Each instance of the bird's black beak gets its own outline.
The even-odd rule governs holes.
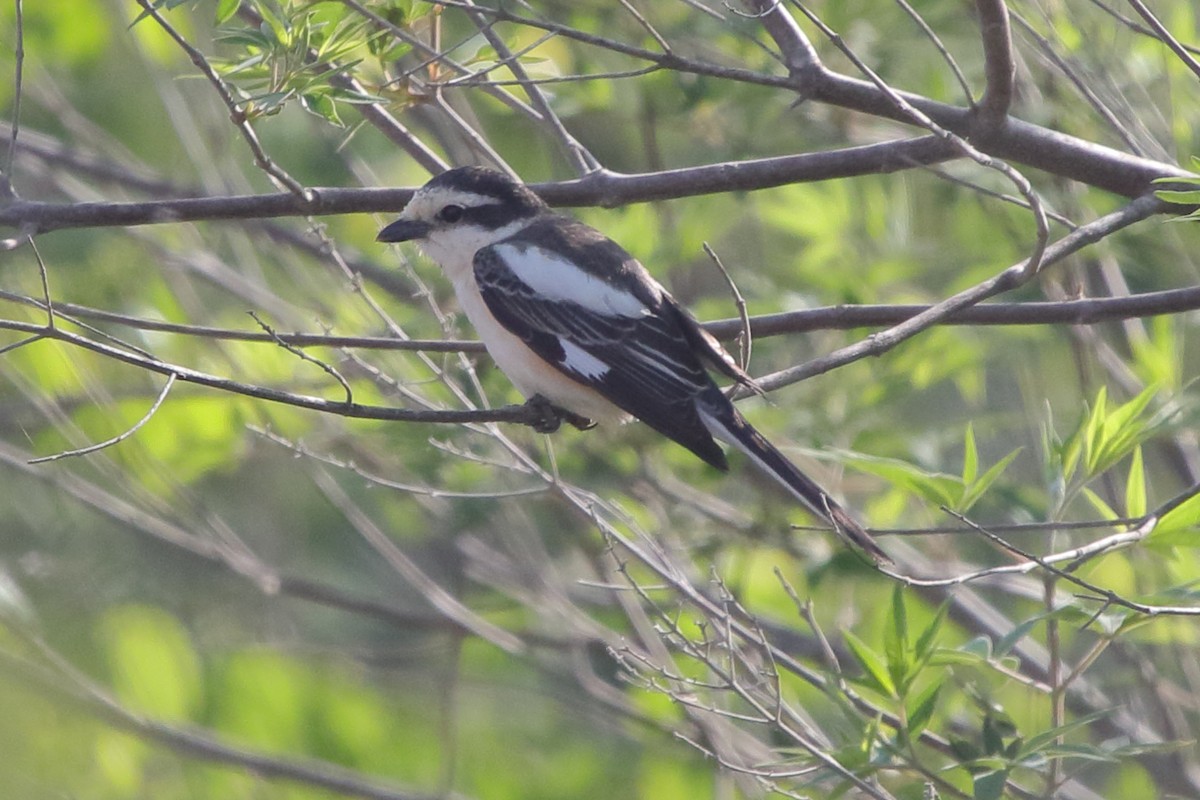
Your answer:
[[[428,222],[400,219],[383,228],[377,236],[377,242],[394,243],[422,239],[428,234],[432,227]]]

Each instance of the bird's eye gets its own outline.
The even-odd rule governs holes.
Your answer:
[[[458,205],[452,204],[444,207],[437,214],[438,219],[444,222],[453,223],[459,221],[462,217],[464,209]]]

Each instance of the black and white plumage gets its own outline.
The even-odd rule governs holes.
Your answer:
[[[634,416],[720,470],[728,470],[726,456],[713,437],[736,447],[816,514],[832,522],[837,532],[878,560],[888,559],[865,530],[840,506],[747,422],[711,379],[705,364],[746,386],[754,384],[721,345],[623,248],[591,227],[553,212],[534,192],[497,171],[466,166],[440,174],[418,190],[397,221],[385,227],[377,238],[385,243],[415,240],[426,254],[440,264],[454,286],[461,306],[500,368],[527,398],[538,396],[574,415],[606,423]]]

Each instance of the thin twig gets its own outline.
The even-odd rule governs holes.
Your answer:
[[[954,175],[946,170],[934,165],[922,165],[921,169],[934,175],[947,182],[967,188],[981,195],[1026,209],[1030,208],[1028,202],[1023,198],[993,190],[975,182]],[[1067,217],[1052,210],[1044,207],[1045,213],[1048,219],[1058,223],[1069,230],[1073,230],[1078,227],[1077,223]]]
[[[30,459],[29,464],[37,464],[54,461],[66,458],[86,455],[117,444],[132,436],[146,424],[153,417],[168,395],[176,380],[176,374],[171,374],[150,408],[142,418],[132,427],[120,434],[105,441],[81,448],[62,452],[52,455]]]
[[[931,42],[951,71],[963,94],[964,101],[970,103],[974,100],[970,85],[958,64],[941,39],[920,13],[906,0],[894,0],[904,12],[912,19]]]
[[[46,337],[40,333],[30,335],[10,344],[0,347],[0,356],[4,355],[25,346],[41,340]]]
[[[476,10],[467,12],[480,31],[496,51],[502,61],[521,84],[531,103],[543,115],[544,121],[552,130],[579,174],[586,174],[600,169],[601,165],[594,155],[568,131],[565,125],[555,112],[544,94],[536,84],[530,82],[526,71],[501,37],[496,33],[492,24],[483,16],[477,13],[478,8],[472,0],[465,0],[465,5]]]
[[[229,112],[231,120],[249,147],[257,165],[282,187],[306,203],[310,198],[308,191],[270,158],[263,148],[243,109],[241,109],[223,80],[201,52],[193,46],[158,12],[157,5],[149,0],[137,0],[145,15],[153,19],[188,56],[192,62],[212,85]]]
[[[349,523],[400,576],[404,577],[441,614],[509,654],[518,654],[526,649],[525,643],[513,633],[485,619],[466,606],[430,577],[390,539],[386,533],[356,505],[340,486],[323,469],[313,469],[314,480],[328,501],[343,514]]]
[[[470,74],[432,85],[446,87],[485,86],[495,87],[516,86],[536,86],[567,83],[582,83],[594,81],[611,81],[645,76],[665,69],[657,64],[641,68],[594,73],[550,76],[522,80],[514,79],[487,79],[479,77],[483,72]]]
[[[1161,37],[1154,31],[1140,24],[1135,20],[1120,13],[1114,8],[1099,0],[1090,0],[1093,4],[1131,30],[1141,35],[1161,41]],[[1196,55],[1200,55],[1200,47],[1180,43],[1189,52]]]
[[[820,358],[764,376],[757,382],[766,391],[790,384],[866,357],[880,354],[913,336],[936,322],[992,296],[1013,289],[1033,277],[1028,268],[1033,262],[1031,258],[1011,266],[995,276],[946,299],[902,323]],[[1121,209],[1080,227],[1048,246],[1041,258],[1041,265],[1046,266],[1055,263],[1071,254],[1153,214],[1161,207],[1161,202],[1155,195],[1146,195]]]
[[[405,483],[386,478],[368,471],[352,461],[347,461],[325,454],[319,454],[302,444],[291,440],[255,425],[249,425],[249,429],[266,440],[285,448],[299,456],[351,472],[372,484],[406,493],[436,498],[465,499],[496,499],[510,497],[526,496],[545,493],[548,489],[544,483],[520,489],[487,491],[455,491],[434,487]],[[510,465],[501,465],[506,469],[511,469]]]
[[[345,405],[352,405],[354,401],[352,390],[347,380],[332,366],[319,359],[309,355],[297,347],[287,342],[275,332],[273,328],[260,318],[255,311],[247,312],[271,339],[275,343],[302,360],[316,365],[336,380],[341,386],[345,393]]]
[[[14,79],[12,107],[12,120],[10,124],[10,137],[3,168],[0,172],[0,199],[9,200],[17,197],[13,177],[14,160],[17,147],[20,122],[20,114],[23,85],[24,43],[23,10],[23,0],[14,0],[15,10]]]
[[[43,304],[47,317],[46,325],[49,330],[53,330],[56,326],[56,315],[50,291],[48,272],[47,267],[33,236],[28,236],[28,243],[38,265],[40,282],[43,293]]]
[[[938,123],[895,90],[873,70],[818,16],[796,0],[791,0],[801,13],[824,34],[837,49],[904,115],[913,123],[926,129],[939,138],[952,144],[963,154],[981,166],[1000,172],[1013,184],[1029,204],[1035,227],[1035,239],[1029,255],[1023,267],[1023,279],[1028,280],[1039,272],[1049,236],[1048,224],[1040,199],[1027,178],[1008,164],[981,151],[962,136],[954,133]],[[999,129],[1006,116],[1002,113],[984,117],[982,129],[974,133],[981,136],[991,129]],[[1008,42],[1007,16],[1003,14],[1003,23],[995,19],[992,24],[1004,32],[1003,43],[994,38],[992,47],[998,50]],[[997,72],[1002,69],[1006,58],[997,54],[994,60]],[[785,14],[780,6],[775,13]],[[1001,4],[1003,0],[989,0]]]
[[[1076,326],[1200,310],[1200,286],[1125,296],[1042,302],[991,303],[965,308],[937,323],[948,326],[1007,326],[1067,324]],[[274,336],[260,332],[172,322],[133,316],[58,300],[54,302],[58,317],[82,325],[78,320],[89,319],[138,329],[222,340],[273,343],[278,339],[297,347],[321,347],[375,350],[484,353],[486,349],[480,341],[453,339],[411,339],[392,336],[347,336],[324,333],[276,332]],[[749,317],[752,337],[763,338],[825,330],[841,330],[899,324],[929,309],[930,305],[870,305],[828,306]],[[741,317],[701,322],[702,326],[719,339],[733,340],[746,329]],[[45,309],[45,301],[0,289],[0,299]],[[91,327],[97,335],[108,335]]]
[[[1144,154],[1144,149],[1122,119],[1101,98],[1097,93],[1096,88],[1056,51],[1050,40],[1040,34],[1021,14],[1012,13],[1012,17],[1023,30],[1026,36],[1032,39],[1046,59],[1061,72],[1095,111],[1114,131],[1130,151],[1140,156]]]
[[[428,57],[435,59],[437,63],[448,67],[461,75],[467,76],[471,75],[471,70],[450,58],[447,54],[438,51],[428,45],[419,37],[396,25],[355,0],[339,0],[345,5],[373,23]],[[486,92],[491,96],[515,110],[537,121],[541,121],[541,115],[537,111],[508,92],[496,90]]]
[[[672,49],[667,41],[633,4],[630,0],[619,0],[623,8],[627,10],[656,42],[662,49],[664,53],[671,53]]]
[[[1080,595],[1081,597],[1112,605],[1120,606],[1149,617],[1168,616],[1200,616],[1200,607],[1158,605],[1141,603],[1127,598],[1110,589],[1105,588],[1079,577],[1074,573],[1057,567],[1049,560],[1019,548],[983,527],[976,524],[949,509],[943,509],[966,524],[971,525],[977,532],[1003,549],[1083,589],[1092,596]],[[1068,559],[1073,563],[1078,559]]]
[[[741,323],[741,331],[738,335],[740,365],[744,372],[748,370],[752,351],[752,340],[751,321],[748,313],[746,301],[729,272],[726,268],[717,254],[707,242],[703,242],[702,246],[705,252],[718,268],[725,280],[733,296],[738,313],[738,318]]]
[[[1200,79],[1200,61],[1196,60],[1170,32],[1144,3],[1139,0],[1127,0],[1130,4],[1155,32],[1158,36],[1195,75]]]
[[[145,370],[165,375],[175,374],[180,380],[241,395],[352,418],[418,422],[519,422],[532,425],[540,419],[526,404],[488,409],[450,410],[438,409],[413,409],[366,405],[358,403],[348,404],[228,379],[105,344],[59,329],[50,330],[40,325],[0,320],[0,328],[40,335],[44,338],[60,341]]]

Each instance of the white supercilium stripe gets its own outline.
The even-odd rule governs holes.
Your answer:
[[[599,379],[610,371],[610,366],[578,346],[569,340],[560,337],[559,341],[564,353],[563,366],[579,375],[592,380]]]
[[[494,249],[513,273],[537,293],[548,299],[569,301],[595,312],[612,316],[639,317],[651,312],[635,295],[611,285],[552,252],[536,246],[510,243],[497,244]]]

